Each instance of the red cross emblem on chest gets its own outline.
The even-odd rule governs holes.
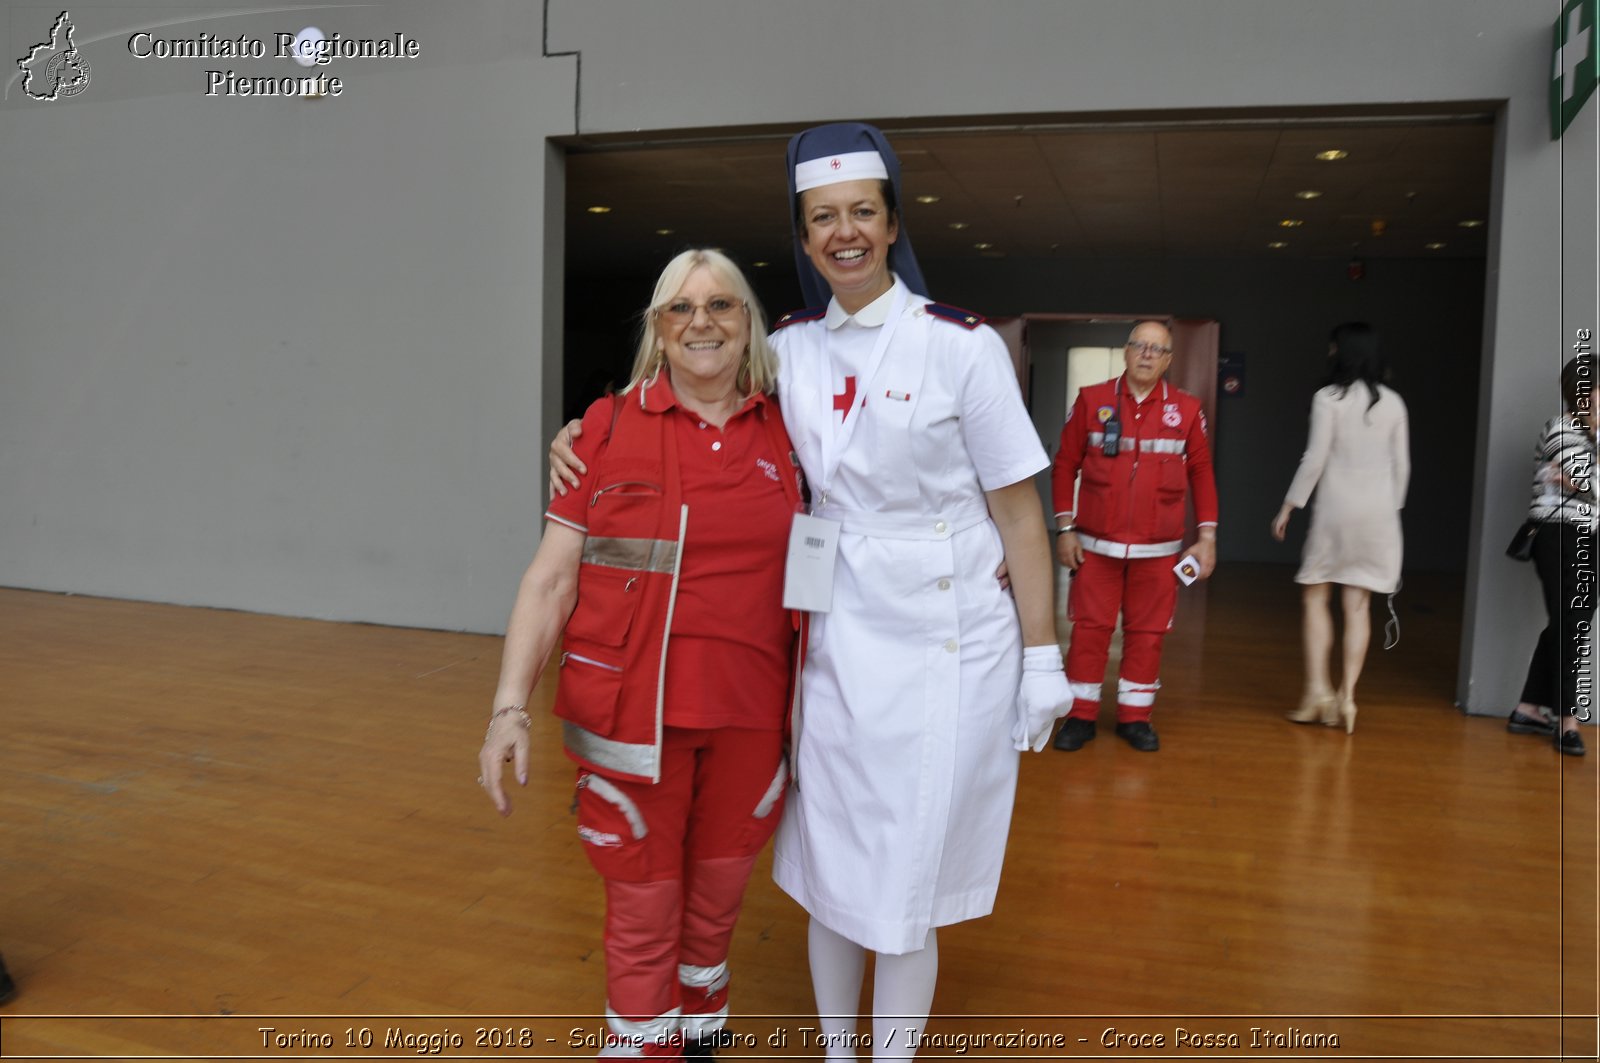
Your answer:
[[[833,395],[833,408],[841,412],[841,424],[848,417],[848,413],[853,404],[856,391],[856,377],[852,375],[845,378],[844,392]]]

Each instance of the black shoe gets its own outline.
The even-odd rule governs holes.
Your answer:
[[[1096,721],[1069,716],[1053,741],[1053,748],[1063,751],[1075,751],[1096,737]]]
[[[16,985],[5,968],[3,959],[0,959],[0,1004],[6,1003],[16,995]]]
[[[1531,734],[1549,737],[1555,733],[1556,727],[1555,723],[1542,715],[1529,716],[1513,709],[1507,721],[1506,730],[1511,733],[1518,734]]]
[[[1575,756],[1583,756],[1586,752],[1585,745],[1581,734],[1577,729],[1559,731],[1554,740],[1555,747],[1563,754]]]
[[[1151,724],[1146,721],[1137,721],[1126,723],[1117,723],[1115,733],[1135,749],[1142,752],[1153,752],[1159,750],[1160,746],[1159,738]]]

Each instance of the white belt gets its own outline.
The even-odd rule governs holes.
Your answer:
[[[1182,540],[1145,544],[1126,544],[1085,534],[1080,531],[1077,539],[1086,551],[1118,559],[1136,559],[1162,557],[1178,553],[1182,548]]]
[[[816,516],[840,522],[844,532],[878,538],[944,540],[990,519],[987,504],[965,505],[954,510],[931,514],[884,513],[844,509],[832,503],[826,503],[813,510]]]

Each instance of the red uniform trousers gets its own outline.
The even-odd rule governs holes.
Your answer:
[[[788,778],[782,731],[729,728],[697,729],[664,727],[661,772],[660,783],[617,781],[580,768],[578,775],[578,830],[589,859],[606,883],[605,941],[608,1025],[616,1041],[603,1055],[677,1055],[684,1036],[692,1040],[721,1030],[727,1015],[729,945],[755,858],[779,824]]]
[[[1111,637],[1120,611],[1123,624],[1123,643],[1117,701],[1117,722],[1149,721],[1157,688],[1162,640],[1171,627],[1177,599],[1178,580],[1172,569],[1177,555],[1130,559],[1114,558],[1085,551],[1083,563],[1072,577],[1068,607],[1073,626],[1065,670],[1074,696],[1069,716],[1093,721],[1097,716]]]

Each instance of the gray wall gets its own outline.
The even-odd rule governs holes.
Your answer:
[[[424,45],[421,65],[347,63],[352,89],[338,101],[208,100],[199,95],[201,62],[137,65],[116,40],[81,45],[96,74],[83,96],[46,105],[9,96],[0,108],[0,238],[7,249],[0,290],[0,583],[423,625],[497,630],[536,526],[545,407],[553,406],[550,343],[561,303],[549,266],[561,165],[545,138],[740,125],[781,126],[857,117],[881,120],[1483,100],[1502,102],[1469,525],[1468,602],[1461,691],[1472,709],[1500,709],[1513,695],[1539,611],[1527,574],[1498,557],[1523,496],[1528,436],[1551,410],[1552,380],[1576,326],[1595,327],[1594,102],[1564,146],[1549,142],[1544,105],[1557,0],[1003,0],[991,3],[829,0],[550,0],[547,50],[581,57],[541,58],[542,5],[483,1],[448,5],[396,2],[296,16],[331,30],[408,31]],[[104,3],[73,6],[78,21],[133,27],[217,9],[194,3],[142,9]],[[9,56],[33,41],[35,8],[10,7],[4,30]],[[1243,350],[1300,350],[1287,329]],[[265,15],[248,24],[272,31],[288,16]]]
[[[481,630],[499,629],[538,532],[546,386],[545,304],[559,309],[560,186],[547,211],[547,137],[572,131],[576,59],[541,57],[542,12],[537,4],[393,4],[187,21],[183,9],[73,4],[78,45],[94,73],[80,96],[48,103],[25,99],[12,78],[0,124],[0,411],[0,584],[321,617]],[[206,98],[204,69],[220,67],[254,75],[300,75],[289,59],[132,59],[126,33],[167,24],[157,35],[267,36],[311,24],[358,37],[404,32],[420,41],[418,61],[338,60],[323,69],[347,81],[339,99]],[[49,32],[54,10],[12,9],[3,54],[14,57]]]

